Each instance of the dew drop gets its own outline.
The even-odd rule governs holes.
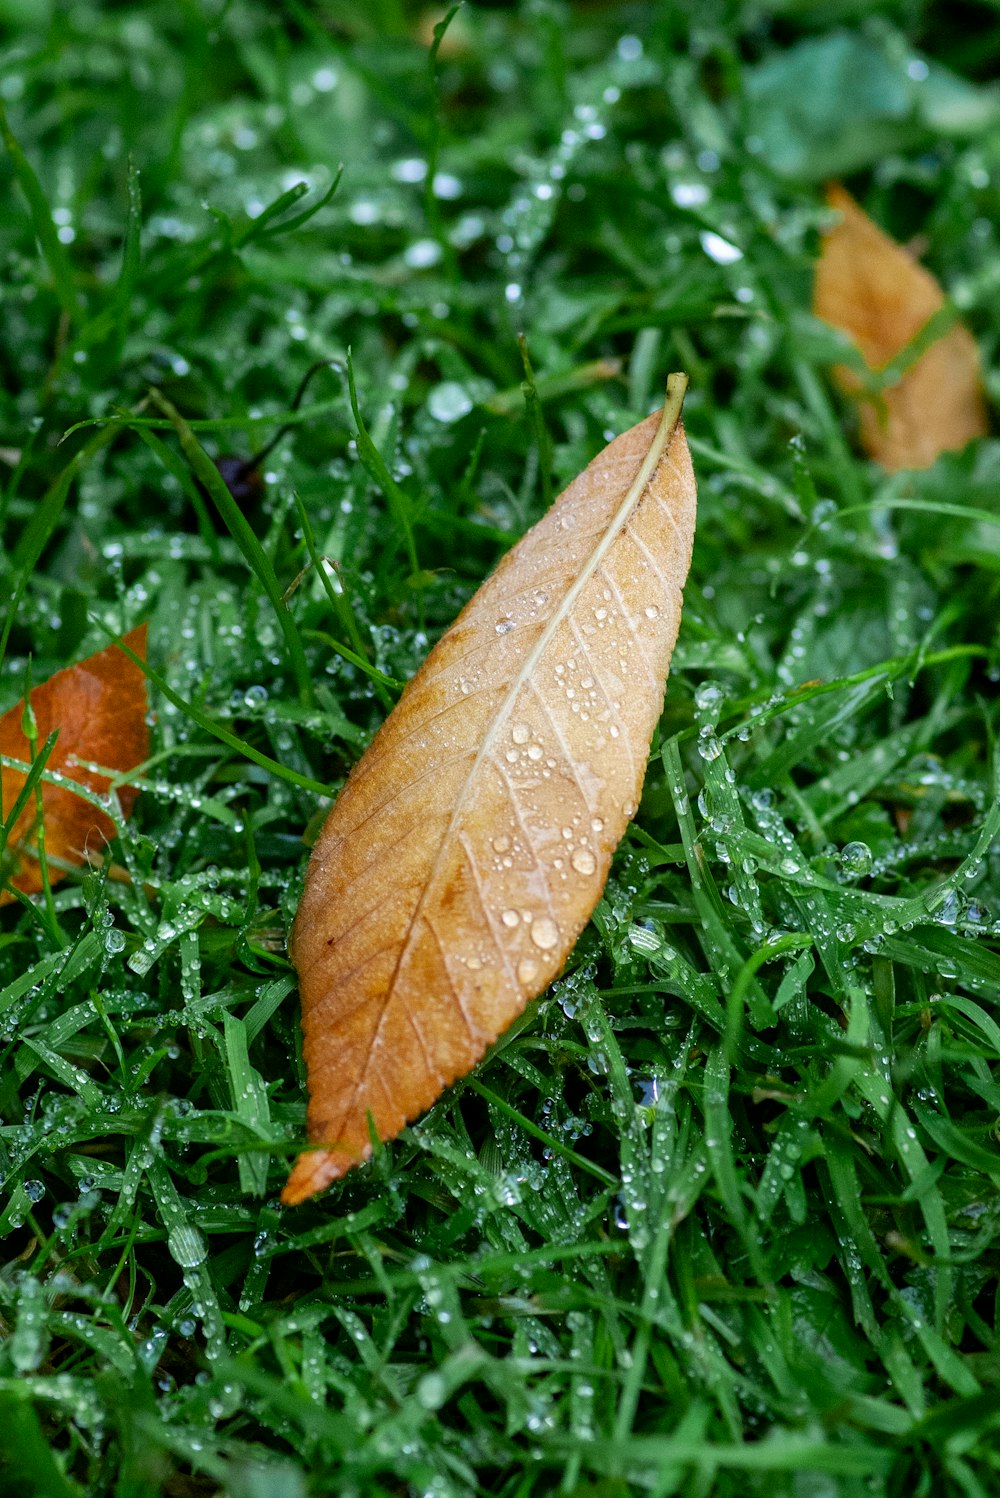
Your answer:
[[[502,912],[501,918],[502,922],[507,928],[515,928],[519,923],[520,918],[516,910],[511,909],[507,909]]]
[[[527,743],[531,736],[531,728],[526,722],[518,722],[513,725],[512,732],[512,737],[515,743],[522,744]]]
[[[518,963],[517,970],[517,976],[519,981],[523,984],[527,985],[535,981],[539,971],[537,962],[530,958],[525,958]]]
[[[531,932],[531,938],[535,945],[543,950],[550,950],[558,944],[559,934],[556,924],[550,917],[543,916],[538,918],[532,923]]]
[[[699,754],[706,761],[714,761],[722,754],[722,744],[710,729],[708,731],[702,730],[705,736],[700,736],[696,746]]]
[[[846,843],[841,852],[840,859],[842,868],[845,873],[855,877],[864,877],[871,873],[873,862],[873,856],[870,847],[865,843],[858,841]]]
[[[603,830],[604,824],[603,820],[599,817],[593,817],[591,823],[591,827],[594,832],[597,833]]]
[[[578,848],[572,856],[571,863],[575,871],[583,875],[592,875],[596,868],[596,861],[593,853],[588,848]]]
[[[710,195],[709,188],[702,182],[677,182],[671,188],[671,196],[675,204],[679,207],[686,208],[701,207],[708,202]]]
[[[467,960],[467,966],[470,971],[479,971],[483,965],[481,960],[478,956],[472,955]]]
[[[743,258],[743,251],[723,237],[715,232],[706,230],[700,233],[699,237],[703,250],[712,260],[721,265],[733,264]]]
[[[505,835],[496,836],[492,841],[492,845],[495,851],[500,854],[506,853],[510,849],[511,841],[509,837]]]
[[[424,238],[415,241],[406,248],[403,255],[403,259],[406,265],[414,269],[423,269],[431,267],[440,261],[442,254],[441,247],[433,240]]]
[[[654,621],[659,615],[659,609],[654,604],[646,607],[644,611],[647,618]]]
[[[708,714],[716,715],[724,699],[723,689],[716,683],[712,681],[707,681],[697,686],[694,696],[695,705],[699,711]]]
[[[467,389],[456,381],[445,381],[435,386],[431,391],[428,398],[428,408],[432,416],[439,422],[450,423],[457,421],[473,409],[474,402]]]

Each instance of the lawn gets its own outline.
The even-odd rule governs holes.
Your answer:
[[[0,97],[5,113],[0,230],[0,714],[52,673],[148,623],[151,750],[135,810],[101,861],[0,912],[0,1486],[5,1498],[473,1498],[710,1498],[990,1498],[1000,1490],[1000,756],[1000,441],[987,437],[921,471],[883,472],[859,448],[856,413],[829,378],[844,342],[809,313],[827,179],[840,178],[888,233],[917,247],[980,346],[990,407],[1000,402],[1000,14],[996,1],[784,0],[468,3],[449,18],[390,0],[0,1]],[[604,444],[659,405],[670,370],[690,375],[685,423],[699,484],[699,524],[679,641],[641,805],[596,912],[558,981],[425,1116],[320,1199],[286,1210],[277,1200],[306,1121],[297,988],[284,948],[312,841],[334,794],[429,648],[509,547]]]

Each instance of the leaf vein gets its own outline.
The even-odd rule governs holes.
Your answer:
[[[459,841],[465,855],[473,881],[477,899],[488,926],[496,948],[501,956],[515,991],[520,991],[509,954],[503,942],[498,939],[493,918],[483,892],[480,872],[473,853],[463,832],[459,837]]]
[[[614,578],[602,568],[601,575],[611,592],[631,638],[635,643],[647,673],[654,686],[659,684],[660,679],[650,660],[646,644],[639,632],[631,612],[628,608]]]
[[[365,816],[345,830],[341,835],[342,839],[356,836],[359,829],[363,827],[374,817],[382,813],[402,796],[409,794],[413,788],[431,775],[439,775],[454,764],[476,753],[475,747],[470,747],[444,761],[432,765],[418,776],[397,787],[393,794],[370,810]],[[364,780],[359,780],[358,784],[364,785]],[[380,759],[374,762],[379,765]]]
[[[537,683],[533,680],[528,684],[542,708],[547,720],[558,742],[579,793],[589,814],[593,814],[596,808],[590,801],[583,784],[576,773],[575,762],[578,757],[567,743],[558,719],[551,706],[543,695]],[[589,660],[582,638],[571,620],[569,624],[581,646],[585,657]]]
[[[524,821],[516,792],[504,767],[494,760],[493,762],[503,781],[508,793],[516,820],[536,866],[541,872],[545,881],[545,901],[547,914],[559,925],[548,885],[547,869],[537,853],[529,830]],[[578,785],[582,798],[586,802],[582,787]]]
[[[473,1027],[467,1011],[463,1002],[461,992],[451,973],[444,944],[436,927],[429,917],[424,917],[424,923],[431,934],[438,948],[450,990],[456,1006],[463,1019],[471,1041],[475,1047],[480,1044],[480,1037]]]
[[[602,695],[610,715],[613,717],[616,711],[615,705],[601,678],[601,666],[594,660],[575,620],[570,620],[571,629],[579,647],[594,674],[596,684]],[[635,759],[628,733],[620,738],[619,747],[623,748],[628,759],[631,776],[635,776]]]

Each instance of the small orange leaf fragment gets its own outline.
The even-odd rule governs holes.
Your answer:
[[[371,1155],[371,1134],[389,1140],[470,1069],[529,1002],[558,975],[603,891],[613,853],[637,807],[678,627],[695,523],[695,482],[679,413],[687,379],[670,376],[666,407],[608,444],[502,561],[429,655],[343,789],[315,845],[289,948],[300,978],[309,1087],[308,1133],[316,1148],[300,1155],[282,1195],[288,1205],[307,1199]]]
[[[108,790],[109,777],[76,762],[93,761],[116,773],[131,770],[147,758],[149,745],[146,684],[142,671],[113,645],[74,666],[61,670],[31,692],[31,703],[37,725],[39,746],[55,728],[60,733],[46,766],[100,794]],[[112,818],[69,789],[41,781],[46,857],[58,862],[82,863],[115,835]],[[7,853],[14,851],[19,861],[8,882],[27,895],[42,890],[39,864],[34,854],[35,801],[32,796],[12,830]],[[0,754],[31,763],[30,745],[22,730],[23,699],[0,719]],[[3,808],[10,809],[25,783],[25,775],[4,765],[0,774]],[[123,638],[134,653],[145,659],[147,627],[144,623]],[[139,788],[121,787],[117,793],[124,815],[130,814]],[[52,885],[65,876],[53,862],[48,868]],[[15,898],[5,889],[0,894],[0,905]]]
[[[824,234],[815,276],[813,311],[818,318],[850,335],[871,372],[883,371],[945,305],[944,293],[934,277],[905,249],[881,230],[842,187],[834,183],[827,188],[827,201],[842,214],[840,223]],[[888,470],[929,467],[943,451],[956,450],[988,430],[977,345],[969,330],[955,322],[894,382],[876,395],[865,394],[857,372],[843,365],[832,370],[839,386],[859,403],[860,439],[867,453]]]

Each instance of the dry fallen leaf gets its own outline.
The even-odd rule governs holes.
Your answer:
[[[60,733],[45,768],[77,781],[99,795],[107,790],[110,778],[75,762],[92,761],[116,772],[129,771],[148,757],[147,699],[144,674],[114,645],[74,666],[60,671],[32,691],[30,699],[37,725],[39,747],[55,728]],[[115,835],[111,817],[67,788],[42,781],[42,797],[47,859],[80,864]],[[42,890],[38,860],[33,856],[36,815],[35,799],[32,795],[12,830],[5,859],[13,850],[20,860],[8,882],[27,895]],[[28,763],[32,757],[29,743],[22,731],[23,699],[0,719],[0,754]],[[4,813],[8,814],[25,782],[25,775],[4,766],[0,775]],[[146,625],[141,625],[124,637],[125,644],[144,659],[146,648]],[[129,814],[139,789],[122,787],[117,793],[124,815]],[[48,873],[53,884],[65,876],[51,861]],[[6,890],[0,892],[0,905],[15,898]]]
[[[824,235],[815,277],[814,310],[816,317],[849,334],[872,372],[883,370],[945,305],[945,296],[933,276],[904,248],[881,231],[842,187],[832,184],[827,191],[828,202],[841,213],[841,222]],[[988,431],[977,346],[968,329],[953,323],[896,381],[874,397],[861,394],[862,381],[854,370],[838,365],[833,372],[842,389],[858,401],[861,442],[867,452],[887,470],[929,467],[943,451],[955,450]]]
[[[492,1042],[558,973],[602,892],[613,852],[637,806],[677,631],[695,523],[695,483],[679,414],[687,379],[671,375],[666,407],[609,444],[505,558],[435,647],[341,792],[314,849],[290,945],[300,980],[309,1086],[308,1133],[315,1148],[299,1156],[282,1196],[286,1203],[302,1202],[371,1154],[369,1115],[378,1138],[391,1138],[479,1060]]]

